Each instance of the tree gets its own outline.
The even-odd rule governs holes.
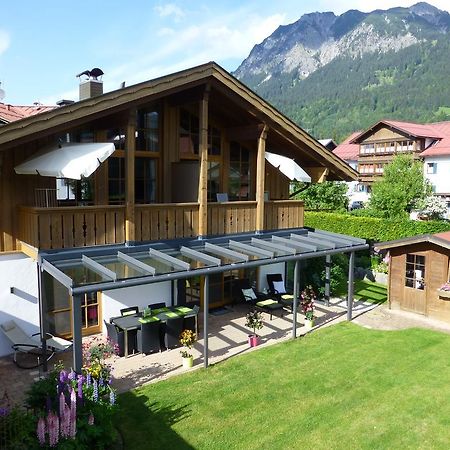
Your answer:
[[[347,184],[340,182],[323,182],[309,185],[306,189],[298,193],[294,198],[302,200],[305,202],[305,207],[309,209],[330,210],[340,210],[347,209],[348,199],[346,195],[347,189]]]
[[[431,187],[424,177],[422,163],[413,159],[411,155],[397,155],[384,169],[384,173],[382,179],[373,184],[369,207],[375,215],[388,218],[403,216],[407,215],[418,201],[422,200],[431,193]]]

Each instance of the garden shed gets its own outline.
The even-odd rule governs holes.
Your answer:
[[[436,234],[416,236],[393,241],[383,242],[376,245],[377,250],[389,250],[389,306],[393,309],[400,309],[424,315],[434,319],[442,320],[450,323],[450,289],[448,284],[450,273],[450,231]]]

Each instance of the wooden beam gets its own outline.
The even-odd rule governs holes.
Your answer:
[[[262,130],[258,139],[257,161],[256,174],[256,200],[257,204],[256,209],[256,231],[258,232],[264,230],[264,197],[265,175],[265,147],[268,129],[268,128],[265,124]]]
[[[234,140],[241,141],[258,139],[259,138],[264,127],[264,125],[260,124],[255,124],[251,125],[238,127],[227,128],[226,133],[229,140]]]
[[[127,125],[126,136],[125,161],[126,176],[125,183],[125,242],[135,241],[135,158],[136,136],[135,138],[136,129],[137,111],[133,107],[130,111],[129,117]]]
[[[199,144],[200,166],[198,191],[199,217],[198,236],[203,237],[207,235],[207,187],[208,165],[208,106],[210,90],[210,85],[208,84],[205,89],[202,100],[199,103]]]
[[[325,167],[304,167],[304,170],[310,175],[312,184],[313,183],[321,183],[327,180],[326,179],[326,178],[329,173],[329,168]]]

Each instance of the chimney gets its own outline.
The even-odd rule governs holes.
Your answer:
[[[103,82],[101,78],[104,73],[101,69],[97,68],[93,68],[92,70],[87,70],[77,75],[78,78],[80,78],[79,93],[79,100],[81,101],[90,98],[102,95],[103,93]],[[88,79],[80,79],[84,74]]]

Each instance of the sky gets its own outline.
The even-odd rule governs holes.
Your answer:
[[[70,0],[10,0],[0,5],[0,87],[6,94],[3,102],[15,105],[29,105],[35,102],[50,105],[61,99],[78,100],[78,73],[96,67],[103,69],[104,92],[116,90],[124,80],[127,86],[214,60],[228,71],[235,70],[256,44],[260,43],[281,25],[293,23],[305,13],[331,11],[338,15],[350,9],[357,9],[365,12],[399,6],[411,6],[418,1],[390,0],[252,0],[209,1],[107,0],[75,1]],[[450,12],[450,2],[446,0],[429,0],[429,4]]]

